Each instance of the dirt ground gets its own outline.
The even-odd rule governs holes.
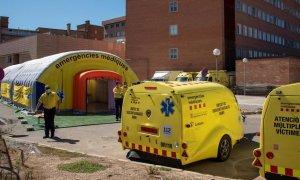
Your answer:
[[[224,179],[220,177],[208,176],[190,172],[175,169],[152,165],[110,159],[106,157],[92,157],[81,154],[58,150],[47,147],[43,147],[32,144],[25,144],[14,141],[6,140],[6,143],[9,149],[9,152],[15,171],[19,170],[21,179],[28,179],[67,180],[71,179],[78,180],[110,179],[114,180],[126,179],[130,180],[135,179],[172,179],[176,180],[205,179]],[[58,170],[58,165],[68,163],[75,162],[85,160],[103,165],[107,169],[93,173],[74,173]],[[20,159],[21,150],[23,150],[24,156],[24,164],[22,167]]]

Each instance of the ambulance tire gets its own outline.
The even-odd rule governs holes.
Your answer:
[[[218,153],[217,160],[221,162],[223,162],[227,160],[230,156],[232,148],[231,138],[227,135],[225,135],[221,138],[218,148]]]

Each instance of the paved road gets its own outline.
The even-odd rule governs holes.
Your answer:
[[[13,132],[11,133],[11,137],[16,138],[20,140],[38,143],[38,144],[50,146],[93,155],[106,156],[117,159],[126,159],[127,150],[122,150],[121,146],[117,141],[117,131],[120,127],[120,123],[113,124],[99,125],[57,129],[56,133],[57,139],[42,139],[43,131],[39,131],[27,132],[23,126],[19,124],[13,127]],[[258,169],[251,167],[252,157],[252,152],[254,148],[258,147],[259,138],[255,136],[255,133],[259,131],[260,119],[260,115],[248,115],[245,124],[245,138],[238,144],[234,148],[231,156],[226,162],[220,163],[213,160],[205,160],[185,166],[184,169],[201,173],[231,178],[252,179],[258,176]],[[237,97],[239,103],[242,104],[255,103],[255,106],[262,106],[264,98],[259,97],[245,96],[239,97]],[[11,118],[15,119],[13,110],[0,103],[0,118],[5,118],[3,119]]]
[[[260,106],[262,107],[264,102],[266,98],[262,96],[247,96],[239,95],[235,95],[239,104],[242,105],[247,105]]]

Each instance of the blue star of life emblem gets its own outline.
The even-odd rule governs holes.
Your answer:
[[[164,117],[169,117],[170,113],[173,114],[175,110],[173,109],[174,105],[174,102],[171,102],[169,98],[166,98],[166,100],[161,102],[161,107],[162,105],[161,112],[162,113],[166,116]]]

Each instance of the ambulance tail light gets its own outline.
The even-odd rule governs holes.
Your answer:
[[[261,151],[259,150],[254,150],[253,155],[258,158],[259,157],[261,157]]]
[[[122,134],[121,130],[119,130],[118,133],[119,136],[123,135]]]
[[[145,86],[144,88],[148,90],[156,90],[158,88],[155,86]]]
[[[149,133],[157,135],[158,133],[158,129],[153,127],[149,127],[141,126],[141,132]]]
[[[274,154],[272,152],[268,152],[266,155],[268,159],[273,159],[274,158]]]
[[[182,147],[183,149],[187,149],[187,144],[186,143],[182,143]]]
[[[127,132],[123,132],[123,136],[126,137],[127,137]]]
[[[255,159],[255,161],[253,163],[254,166],[258,167],[262,167],[262,165],[259,159]]]

